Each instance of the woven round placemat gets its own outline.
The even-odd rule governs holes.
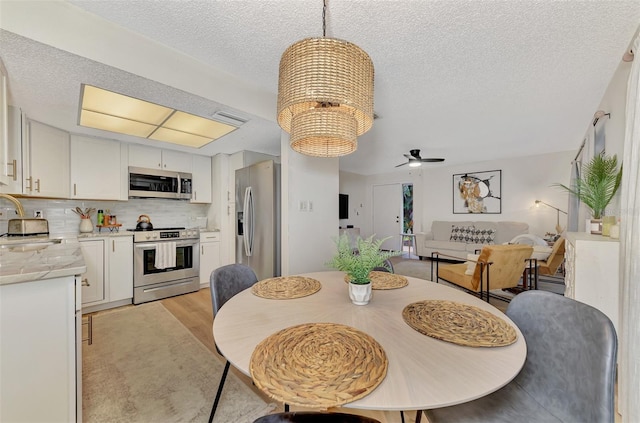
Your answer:
[[[376,340],[361,331],[345,325],[326,323],[309,323],[286,328],[268,337],[257,346],[252,355],[250,363],[250,372],[255,384],[271,398],[291,405],[321,409],[326,409],[354,401],[367,395],[379,385],[386,375],[388,362],[385,352]]]
[[[474,306],[445,300],[425,300],[410,304],[403,309],[403,317],[406,323],[419,332],[438,339],[464,346],[481,347],[494,347],[510,345],[516,341],[517,334],[514,328],[504,320],[493,314]]]
[[[382,271],[373,271],[369,274],[371,281],[373,290],[384,290],[395,289],[403,287],[408,285],[408,279],[403,276]],[[350,279],[349,275],[345,275],[344,281],[349,283]]]
[[[265,279],[258,282],[252,286],[252,293],[260,297],[270,299],[291,299],[298,298],[310,295],[320,290],[321,284],[318,280],[311,278],[299,276],[288,276],[284,277],[277,277]]]

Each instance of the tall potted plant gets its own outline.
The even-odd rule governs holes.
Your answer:
[[[591,210],[592,218],[592,233],[602,233],[602,220],[607,206],[617,191],[621,183],[622,171],[622,165],[618,168],[617,155],[609,156],[602,153],[593,157],[589,162],[582,166],[580,177],[576,181],[575,189],[566,186],[562,184],[554,184],[573,194]],[[594,229],[593,223],[598,223],[598,229]]]
[[[402,254],[398,251],[384,251],[380,249],[383,242],[389,238],[375,240],[373,235],[365,239],[358,237],[356,241],[356,248],[352,248],[348,234],[344,234],[335,239],[337,252],[330,262],[327,263],[327,266],[346,272],[349,277],[349,291],[350,297],[353,303],[359,305],[364,305],[368,303],[371,297],[371,285],[370,274],[373,269],[377,267],[386,267],[385,261],[391,257]]]

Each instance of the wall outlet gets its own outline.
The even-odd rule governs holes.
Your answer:
[[[42,210],[35,210],[34,213],[34,218],[44,218],[44,215]]]

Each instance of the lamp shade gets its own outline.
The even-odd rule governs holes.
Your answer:
[[[374,72],[373,64],[366,52],[354,44],[340,39],[321,37],[323,38],[306,38],[291,45],[283,54],[280,62],[277,113],[277,120],[282,129],[292,134],[291,146],[298,152],[315,156],[332,157],[352,153],[356,147],[356,137],[368,131],[373,123],[373,94]],[[323,149],[326,153],[318,154]]]
[[[340,112],[331,108],[324,108],[305,111],[293,117],[290,144],[294,150],[306,155],[318,157],[335,157],[349,154],[357,150],[356,119],[351,115]]]

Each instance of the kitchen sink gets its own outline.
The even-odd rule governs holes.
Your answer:
[[[44,249],[50,246],[60,244],[62,241],[62,239],[57,239],[43,238],[45,239],[14,240],[16,241],[10,240],[0,244],[0,249],[7,250],[13,252],[20,252],[35,251]]]

